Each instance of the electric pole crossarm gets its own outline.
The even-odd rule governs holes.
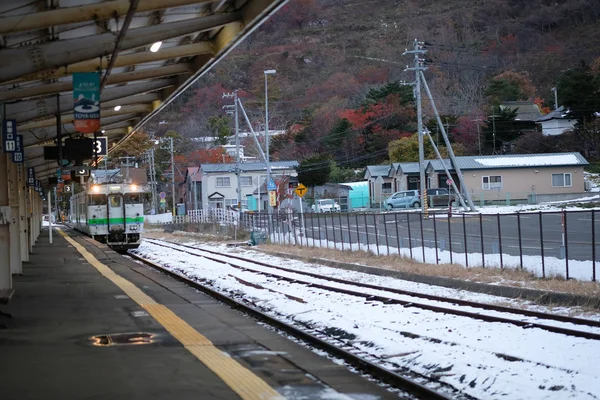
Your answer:
[[[464,195],[467,201],[470,211],[476,211],[475,207],[468,189],[465,184],[463,176],[461,171],[457,164],[456,159],[443,124],[440,117],[424,75],[422,71],[419,71],[420,77],[422,81],[428,97],[430,101],[436,117],[437,122],[440,128],[444,141],[446,145],[449,157],[454,168],[457,174],[460,184],[461,188],[463,189]]]

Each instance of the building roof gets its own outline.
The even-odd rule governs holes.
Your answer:
[[[513,109],[517,109],[517,114],[515,120],[520,121],[536,121],[543,116],[539,108],[535,103],[528,101],[504,101],[500,106],[502,109],[507,108]]]
[[[575,166],[585,166],[589,164],[585,158],[578,152],[572,152],[568,153],[559,153],[525,154],[496,155],[480,156],[462,156],[456,157],[458,167],[462,170],[521,168],[542,167]],[[430,160],[429,165],[436,171],[444,170],[440,160]],[[450,160],[446,159],[444,161],[449,169],[454,170],[450,165]]]
[[[200,167],[203,173],[212,173],[235,172],[236,163],[221,163],[219,164],[202,164]],[[287,169],[294,169],[300,165],[297,161],[272,161],[270,164],[272,171]],[[243,172],[260,171],[266,171],[265,163],[261,162],[254,163],[240,163],[239,166]]]
[[[564,108],[564,106],[562,106],[557,109],[543,116],[535,121],[536,122],[543,122],[555,119],[574,120],[575,118],[570,115],[570,111],[569,110]]]
[[[408,174],[419,173],[420,171],[418,162],[405,162],[403,163],[394,163],[392,164],[393,166],[396,171],[401,170],[403,174]]]
[[[389,174],[391,166],[389,165],[374,165],[376,166],[371,165],[366,167],[366,173],[368,173],[372,177],[385,176],[385,177],[389,176]]]

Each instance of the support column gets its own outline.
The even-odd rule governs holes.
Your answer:
[[[10,268],[12,274],[22,274],[22,267],[20,243],[19,224],[18,182],[18,171],[19,164],[14,163],[10,158],[7,162],[8,186],[8,195],[9,205],[11,209],[11,221],[9,229],[10,241]]]
[[[28,193],[27,206],[28,224],[29,228],[28,243],[28,249],[29,253],[33,253],[33,244],[35,240],[35,227],[33,215],[33,197],[34,193],[32,191],[29,187]]]
[[[26,168],[24,164],[19,164],[20,171],[18,185],[19,183],[19,190],[18,194],[19,202],[19,230],[20,234],[19,237],[21,252],[21,256],[22,262],[29,262],[29,250],[27,232],[28,234],[27,218],[26,195],[27,191],[26,184]]]
[[[2,151],[0,154],[0,289],[12,289],[12,277],[10,265],[10,225],[11,220],[8,193],[7,164],[7,157]]]

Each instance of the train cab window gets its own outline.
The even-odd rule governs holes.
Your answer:
[[[104,194],[91,194],[93,195],[89,195],[89,205],[93,205],[97,206],[102,205],[106,205],[106,195]]]
[[[110,196],[110,207],[114,208],[119,207],[121,207],[121,197],[119,196]]]
[[[139,193],[127,193],[124,195],[125,203],[128,204],[138,204],[142,203],[141,196],[141,194]]]

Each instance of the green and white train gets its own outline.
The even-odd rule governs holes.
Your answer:
[[[81,192],[71,197],[70,221],[76,229],[109,246],[115,250],[121,252],[139,247],[141,241],[144,225],[143,189],[139,186],[134,184],[101,183],[89,186],[86,191]]]

